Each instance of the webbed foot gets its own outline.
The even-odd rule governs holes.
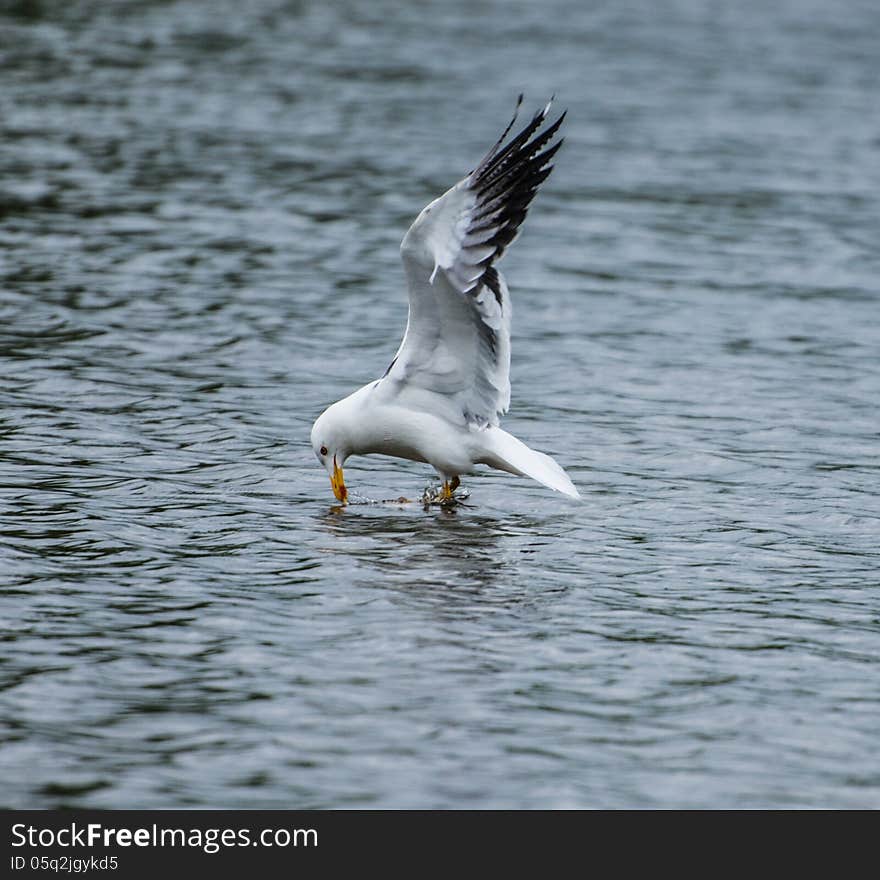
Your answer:
[[[451,507],[458,503],[459,499],[454,495],[460,484],[459,476],[454,476],[451,481],[444,481],[442,485],[439,489],[427,488],[422,496],[422,500],[425,505],[434,504],[438,504],[444,507]]]

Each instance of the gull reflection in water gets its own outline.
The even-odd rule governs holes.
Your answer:
[[[521,522],[512,524],[462,504],[452,510],[433,506],[425,510],[420,503],[388,509],[385,505],[334,507],[321,514],[321,523],[330,540],[323,550],[345,560],[340,563],[354,584],[391,589],[415,595],[427,590],[435,599],[442,596],[445,601],[465,600],[470,604],[522,601],[522,587],[513,588],[514,572],[523,558],[520,548],[527,545]]]

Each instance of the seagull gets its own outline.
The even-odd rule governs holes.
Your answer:
[[[510,403],[510,348],[511,302],[507,284],[495,265],[516,236],[538,188],[554,168],[551,161],[564,140],[557,135],[566,113],[546,125],[553,99],[505,144],[523,100],[520,94],[512,121],[472,172],[422,210],[404,236],[400,248],[408,291],[408,319],[404,339],[384,375],[327,408],[314,423],[310,440],[316,456],[329,475],[333,494],[344,505],[349,499],[342,466],[350,455],[378,454],[431,464],[443,480],[442,488],[433,500],[443,504],[454,503],[461,475],[473,473],[478,464],[528,478],[574,499],[582,496],[554,458],[534,450],[498,426]]]

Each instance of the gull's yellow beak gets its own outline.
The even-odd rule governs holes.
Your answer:
[[[344,483],[344,476],[342,468],[338,466],[335,455],[333,461],[333,471],[330,477],[332,489],[336,499],[343,504],[347,504],[347,489]]]

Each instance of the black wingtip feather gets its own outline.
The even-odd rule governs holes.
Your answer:
[[[567,114],[564,109],[555,121],[544,128],[554,98],[543,108],[535,113],[530,121],[505,144],[517,117],[523,98],[520,93],[513,118],[500,137],[469,177],[469,184],[478,199],[469,231],[473,233],[497,230],[484,244],[494,247],[494,252],[482,261],[486,268],[476,289],[484,285],[488,286],[501,306],[502,299],[499,277],[492,265],[516,237],[538,188],[553,170],[552,160],[562,145],[564,138],[554,140]]]

